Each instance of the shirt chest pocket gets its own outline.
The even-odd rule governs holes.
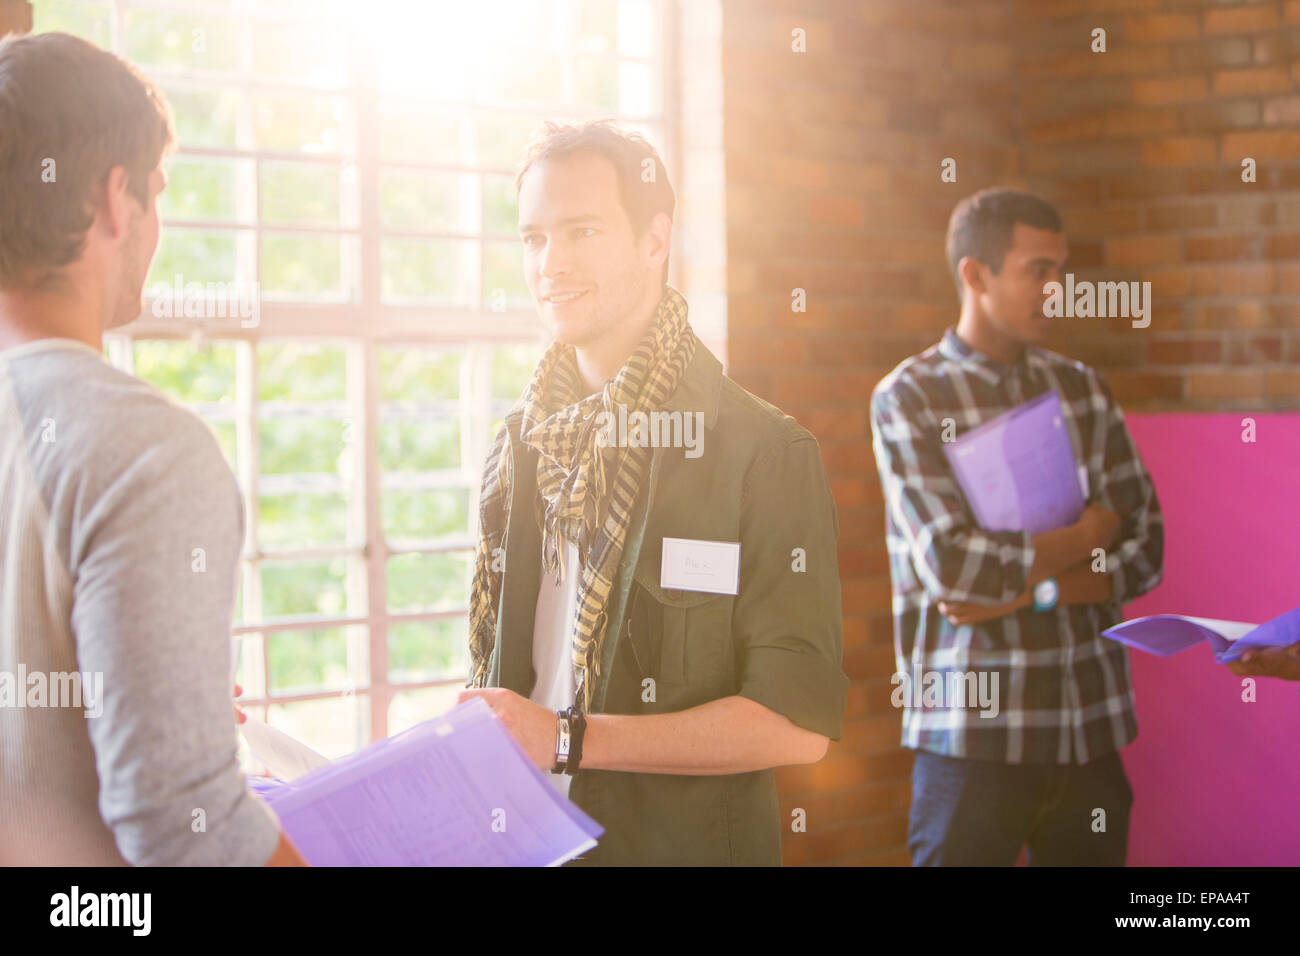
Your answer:
[[[644,678],[654,678],[657,701],[672,711],[734,693],[735,664],[731,630],[732,595],[661,588],[657,570],[648,570],[648,561],[634,576],[628,616],[627,639],[644,687]]]

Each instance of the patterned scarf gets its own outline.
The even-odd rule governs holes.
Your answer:
[[[615,377],[598,392],[586,396],[573,346],[554,343],[546,350],[522,398],[521,440],[538,451],[535,516],[542,533],[542,562],[544,570],[564,576],[562,537],[576,544],[582,577],[571,649],[577,685],[575,704],[588,713],[607,625],[606,612],[635,502],[653,450],[647,447],[602,446],[598,439],[604,421],[617,421],[620,404],[628,413],[658,411],[673,394],[696,349],[687,318],[687,303],[675,289],[666,286],[652,327]],[[471,593],[469,642],[471,655],[471,686],[486,686],[489,659],[495,642],[496,620],[503,574],[493,566],[493,552],[504,532],[512,475],[508,443],[497,441],[486,462],[480,503],[480,534]],[[613,419],[599,418],[604,411]]]

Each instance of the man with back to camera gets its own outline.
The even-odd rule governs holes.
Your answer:
[[[0,504],[0,676],[35,675],[54,688],[57,675],[85,675],[78,705],[27,694],[21,706],[0,696],[0,865],[302,865],[301,858],[267,807],[249,793],[236,761],[236,727],[230,701],[230,627],[244,519],[239,491],[215,440],[201,420],[151,387],[109,366],[102,356],[102,332],[135,319],[160,230],[156,202],[166,183],[161,164],[175,139],[171,116],[159,90],[125,62],[75,37],[54,33],[0,40]],[[206,570],[194,570],[198,548]]]
[[[908,844],[915,865],[1012,865],[1026,843],[1031,865],[1124,864],[1132,794],[1118,753],[1137,733],[1127,649],[1099,635],[1121,620],[1121,605],[1156,587],[1162,575],[1163,525],[1155,490],[1105,380],[1086,365],[1038,347],[1051,326],[1043,311],[1045,283],[1059,278],[1068,254],[1058,211],[1032,194],[992,188],[961,201],[951,217],[945,248],[963,302],[959,321],[935,346],[902,362],[875,388],[870,405],[874,447],[885,499],[899,673],[917,687],[933,672],[951,687],[950,675],[991,672],[988,684],[999,689],[997,713],[984,716],[965,701],[934,710],[904,698],[903,745],[916,751]],[[1086,466],[1091,499],[1076,524],[1039,534],[983,531],[973,519],[945,459],[941,434],[948,418],[958,435],[1053,388],[1059,394],[1077,459]],[[1104,833],[1094,829],[1098,807],[1106,811]],[[1104,570],[1092,570],[1104,550]]]
[[[600,121],[577,126],[547,125],[529,147],[516,183],[526,276],[541,319],[554,339],[494,444],[485,467],[470,628],[473,694],[485,698],[539,768],[607,831],[582,862],[606,864],[779,864],[782,826],[772,767],[818,761],[840,732],[848,682],[841,670],[841,615],[836,514],[816,440],[796,421],[733,383],[689,327],[685,299],[665,282],[675,196],[658,154],[643,138]],[[683,447],[649,447],[619,422],[649,411],[680,415]],[[692,569],[701,573],[684,587],[678,580]]]

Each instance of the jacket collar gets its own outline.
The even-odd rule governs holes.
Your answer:
[[[1017,375],[1024,378],[1039,364],[1034,347],[1026,347],[1019,359],[1012,363],[1003,362],[972,347],[958,336],[955,326],[951,326],[945,332],[938,346],[939,353],[946,358],[959,364],[983,378],[991,384],[996,385],[1009,375]]]
[[[664,409],[686,412],[700,411],[704,413],[703,422],[705,427],[711,429],[715,427],[718,415],[723,375],[720,361],[698,338],[692,329],[691,334],[695,339],[695,352],[674,392],[665,403]]]

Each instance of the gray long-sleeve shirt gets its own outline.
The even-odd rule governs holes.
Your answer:
[[[243,523],[238,487],[212,435],[199,419],[147,385],[109,366],[98,352],[80,343],[52,338],[0,352],[0,864],[108,864],[263,865],[274,850],[280,827],[268,808],[248,792],[236,760],[237,740],[230,695],[230,623]],[[82,674],[80,696],[69,675]]]

